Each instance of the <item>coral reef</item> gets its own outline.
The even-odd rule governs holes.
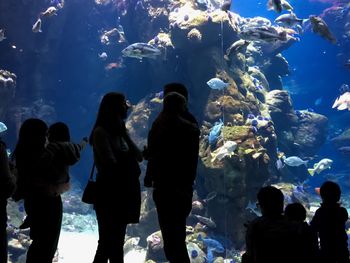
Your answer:
[[[272,182],[279,176],[275,164],[278,158],[277,145],[286,155],[297,154],[303,151],[310,156],[317,151],[324,141],[327,119],[321,115],[305,113],[304,118],[299,118],[294,111],[288,92],[283,90],[281,77],[289,74],[289,66],[287,61],[280,53],[297,41],[290,31],[286,42],[276,41],[273,46],[258,42],[240,41],[239,29],[261,23],[271,26],[270,22],[263,18],[245,19],[234,13],[219,10],[205,11],[193,1],[168,4],[169,21],[159,24],[162,30],[154,33],[155,26],[150,24],[160,12],[153,12],[160,3],[147,1],[148,7],[136,12],[141,17],[148,17],[141,24],[146,26],[141,35],[133,32],[141,40],[148,34],[148,43],[155,45],[166,53],[166,64],[151,60],[152,69],[148,72],[154,80],[153,84],[170,82],[176,78],[188,87],[190,95],[189,105],[197,105],[192,110],[199,120],[201,125],[200,158],[196,185],[197,193],[195,211],[208,216],[216,223],[216,232],[224,234],[238,246],[243,244],[245,229],[241,227],[242,222],[252,219],[254,215],[245,209],[250,201],[254,201],[258,190],[265,182]],[[146,144],[147,131],[162,105],[155,99],[155,95],[149,95],[140,101],[134,109],[127,124],[133,137],[141,147]],[[154,207],[148,195],[143,203],[141,226],[136,226],[132,229],[141,236],[149,235],[156,230],[154,226],[155,214]],[[215,150],[223,146],[226,141],[231,141],[238,145],[234,153],[219,160],[212,157]],[[212,90],[205,82],[215,77],[229,84],[225,90]],[[209,143],[209,137],[213,128],[220,120],[224,123],[214,144]],[[198,207],[209,193],[215,193],[215,198],[206,204],[205,210]],[[128,17],[135,14],[135,10],[125,14],[122,20],[129,21]],[[198,221],[192,215],[189,219],[192,225]],[[277,33],[285,29],[276,26]],[[180,67],[181,71],[175,71],[171,69]],[[166,6],[166,1],[162,1],[162,7]],[[253,114],[255,119],[248,119]],[[142,14],[149,10],[147,15]]]

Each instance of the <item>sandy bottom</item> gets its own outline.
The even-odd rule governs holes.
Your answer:
[[[59,263],[75,263],[79,262],[84,263],[92,263],[97,246],[98,237],[97,233],[87,233],[65,232],[61,232],[58,248]]]
[[[58,263],[91,263],[93,260],[97,246],[98,237],[97,233],[91,232],[92,233],[61,232],[58,248]],[[132,250],[124,256],[124,263],[145,263],[146,250]]]

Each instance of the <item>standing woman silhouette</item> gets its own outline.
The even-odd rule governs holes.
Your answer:
[[[47,139],[46,137],[48,128],[45,122],[39,119],[32,118],[24,121],[20,128],[18,141],[14,153],[14,159],[16,163],[18,176],[17,181],[17,190],[14,197],[15,200],[24,199],[24,205],[27,215],[30,219],[30,237],[32,241],[27,253],[27,263],[45,263],[52,262],[54,256],[57,249],[61,227],[62,213],[62,203],[60,195],[48,195],[46,190],[47,184],[47,171],[45,170],[41,159],[44,152]]]
[[[127,111],[129,107],[123,94],[115,92],[110,92],[105,95],[101,101],[96,121],[91,133],[89,140],[93,148],[94,160],[97,170],[96,182],[97,186],[97,194],[94,206],[98,223],[99,237],[97,249],[93,263],[113,263],[123,263],[123,247],[127,223],[139,223],[141,199],[139,178],[140,170],[138,162],[142,161],[142,154],[130,138],[127,132],[124,121],[127,116]]]

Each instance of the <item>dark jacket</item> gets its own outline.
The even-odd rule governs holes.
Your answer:
[[[139,220],[141,200],[141,195],[139,179],[140,170],[137,158],[140,153],[127,134],[121,134],[111,135],[103,127],[96,127],[93,133],[93,145],[94,159],[97,170],[97,175],[96,179],[97,185],[97,200],[96,202],[110,206],[113,209],[121,211],[120,215],[120,219],[127,223],[137,223]]]
[[[300,243],[300,228],[301,224],[288,221],[283,215],[271,217],[263,216],[258,218],[251,222],[248,227],[246,237],[246,247],[245,262],[254,263],[290,263],[301,262]]]
[[[4,200],[10,197],[13,193],[15,189],[15,178],[10,171],[8,157],[5,144],[1,141],[0,142],[0,200]]]
[[[199,130],[196,124],[176,115],[167,114],[162,112],[154,122],[148,136],[148,144],[149,156],[145,180],[145,185],[157,188],[166,187],[191,190],[195,180],[198,160],[199,142]]]
[[[328,204],[322,204],[320,208],[316,212],[310,224],[312,228],[317,232],[320,240],[320,246],[321,256],[323,259],[327,259],[329,263],[338,262],[350,262],[349,257],[348,244],[347,242],[348,238],[345,229],[345,224],[348,219],[348,214],[346,209],[338,204],[326,205]]]

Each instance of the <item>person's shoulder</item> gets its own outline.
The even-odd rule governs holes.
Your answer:
[[[346,220],[348,219],[348,214],[347,209],[341,206],[338,208],[338,210],[343,219]]]

